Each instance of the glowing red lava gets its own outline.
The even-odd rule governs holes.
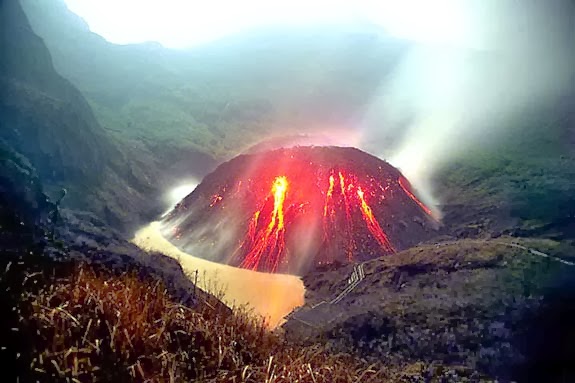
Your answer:
[[[282,255],[283,255],[285,244],[284,203],[288,187],[288,182],[286,176],[278,176],[274,181],[271,190],[271,194],[274,199],[274,205],[272,214],[269,223],[265,229],[260,229],[256,234],[252,233],[245,239],[251,242],[251,249],[242,262],[240,267],[256,270],[261,268],[260,263],[262,260],[262,256],[266,255],[265,260],[267,268],[273,271],[277,269]],[[260,210],[254,212],[254,216],[249,226],[257,230]]]
[[[411,190],[411,186],[409,182],[405,177],[401,176],[400,178],[399,176],[398,182],[400,186],[403,190],[414,202],[430,216],[432,216],[432,213],[430,209],[426,206],[415,196]]]
[[[205,178],[195,191],[179,203],[164,221],[164,235],[176,245],[197,256],[258,271],[301,273],[325,263],[358,261],[392,253],[421,241],[433,232],[435,222],[431,216],[431,211],[416,197],[409,184],[399,171],[387,163],[356,149],[333,147],[298,147],[236,157],[221,166]]]
[[[386,235],[380,226],[378,222],[374,216],[372,210],[365,200],[363,191],[360,186],[357,190],[357,194],[361,202],[361,210],[366,223],[369,230],[379,243],[385,249],[389,252],[395,252],[395,250],[389,241]]]

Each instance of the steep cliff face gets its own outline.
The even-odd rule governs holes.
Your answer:
[[[44,180],[49,181],[60,181],[69,179],[98,180],[106,163],[104,158],[110,155],[111,149],[84,98],[68,81],[57,75],[53,67],[50,55],[42,40],[32,32],[17,1],[10,0],[2,2],[1,18],[2,30],[0,48],[2,58],[0,62],[1,100],[0,108],[2,119],[1,137],[31,160]]]
[[[32,30],[18,0],[3,0],[0,4],[0,145],[2,152],[3,193],[9,193],[18,183],[11,174],[17,174],[42,184],[49,193],[65,187],[69,192],[64,204],[73,208],[93,211],[119,227],[124,227],[137,219],[138,214],[152,214],[153,206],[143,195],[154,195],[153,174],[146,158],[141,158],[136,162],[127,150],[112,141],[96,120],[89,105],[78,90],[54,70],[50,54],[43,42]],[[15,195],[3,199],[10,202]],[[23,206],[31,202],[22,202]]]

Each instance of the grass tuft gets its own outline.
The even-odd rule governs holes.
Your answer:
[[[94,382],[99,381],[176,382],[193,380],[207,382],[359,382],[382,381],[384,370],[374,365],[370,366],[348,355],[331,355],[318,345],[304,347],[286,343],[281,334],[269,331],[263,320],[240,308],[231,313],[216,309],[214,303],[201,300],[193,309],[173,301],[161,280],[142,277],[133,272],[117,275],[88,266],[79,266],[69,277],[61,278],[36,292],[26,292],[23,301],[30,306],[22,323],[34,336],[35,355],[30,366],[42,381]]]

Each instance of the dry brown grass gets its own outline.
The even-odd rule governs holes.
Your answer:
[[[98,381],[179,382],[195,381],[212,382],[263,382],[267,383],[296,382],[372,382],[385,380],[384,372],[380,367],[368,366],[349,356],[328,354],[320,346],[302,347],[287,344],[281,335],[268,331],[264,322],[241,309],[229,314],[215,308],[214,304],[202,300],[194,309],[173,302],[160,280],[145,280],[133,273],[118,276],[82,265],[72,275],[49,285],[38,293],[29,293],[26,300],[31,306],[30,315],[23,323],[35,332],[35,352],[31,367],[42,381],[94,382]]]

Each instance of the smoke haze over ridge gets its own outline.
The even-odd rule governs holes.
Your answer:
[[[68,5],[86,19],[92,28],[111,40],[121,40],[117,26],[132,39],[154,39],[168,46],[184,47],[196,41],[208,41],[236,33],[243,30],[262,28],[278,25],[296,27],[314,24],[341,25],[342,30],[353,25],[356,30],[364,27],[383,41],[397,39],[405,41],[408,47],[390,73],[380,73],[381,79],[373,78],[373,88],[363,95],[362,115],[339,123],[326,119],[324,111],[317,110],[318,121],[295,123],[291,120],[281,123],[285,117],[280,110],[275,123],[269,125],[268,137],[283,135],[289,126],[289,133],[315,134],[319,131],[323,137],[336,135],[328,143],[356,146],[389,161],[402,170],[420,192],[428,204],[435,204],[431,182],[435,173],[478,143],[487,144],[497,141],[506,135],[521,134],[521,124],[512,123],[527,111],[551,104],[574,87],[575,49],[575,5],[569,0],[536,1],[486,0],[419,2],[415,1],[297,2],[290,5],[278,2],[274,10],[254,0],[245,3],[233,19],[237,28],[216,30],[223,17],[219,10],[176,1],[163,5],[152,1],[135,5],[127,0],[113,7],[103,2],[97,5],[80,0],[67,0]],[[202,15],[211,28],[186,29],[184,21],[193,14]],[[340,80],[326,75],[325,79],[309,79],[308,86],[318,88],[315,97],[320,100],[326,83]],[[288,115],[299,108],[305,109],[308,98],[302,96],[300,105],[293,103],[283,112]],[[150,34],[138,36],[138,25],[151,25],[150,20],[154,21]],[[222,9],[232,10],[232,4],[218,3]],[[326,108],[336,110],[341,106],[327,103]],[[130,12],[130,23],[119,23]],[[162,24],[168,21],[173,25],[163,30]],[[177,18],[167,17],[176,13],[181,15]],[[107,14],[105,21],[97,15]],[[371,59],[359,56],[358,61]]]

